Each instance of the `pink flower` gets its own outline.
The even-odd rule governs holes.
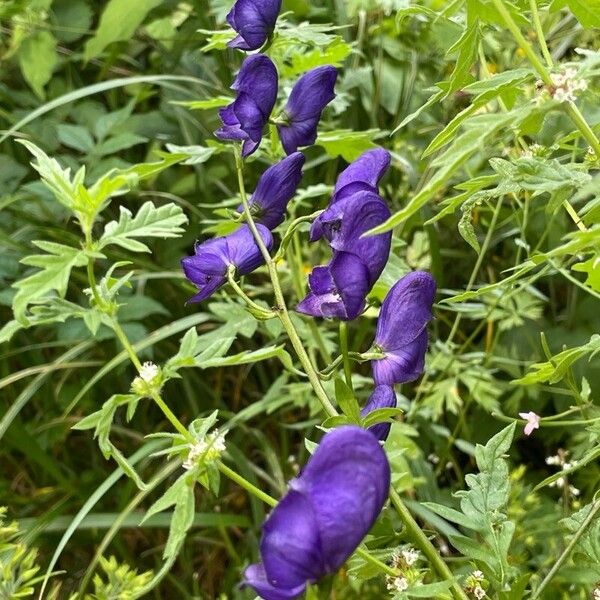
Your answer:
[[[540,420],[540,416],[533,412],[532,410],[527,413],[519,413],[519,416],[527,421],[525,425],[524,431],[525,435],[529,436],[535,429],[539,429]]]

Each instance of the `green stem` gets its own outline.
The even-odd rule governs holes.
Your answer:
[[[191,433],[186,428],[171,410],[161,397],[160,393],[154,392],[151,397],[175,429],[190,443],[194,443],[195,439]]]
[[[340,344],[343,360],[343,366],[346,384],[351,391],[353,391],[352,378],[352,373],[348,351],[348,339],[347,322],[340,320],[339,327],[339,334]]]
[[[131,361],[139,372],[141,371],[142,365],[133,347],[129,341],[126,335],[117,319],[114,316],[111,322],[111,326],[117,337],[121,343],[123,347],[129,356]]]
[[[455,579],[452,573],[436,549],[421,529],[400,497],[393,487],[390,487],[390,499],[405,527],[409,537],[429,561],[440,577],[452,583],[451,585],[454,597],[458,600],[469,600],[467,595]]]
[[[392,577],[398,577],[399,575],[398,571],[381,561],[372,555],[366,550],[360,547],[355,550],[355,553],[363,558],[367,562],[371,564],[381,571]]]
[[[315,392],[325,411],[330,417],[338,414],[323,387],[316,370],[306,351],[289,315],[281,287],[276,265],[269,253],[259,233],[251,213],[245,191],[243,176],[243,165],[240,148],[236,147],[235,152],[236,167],[241,198],[247,223],[253,235],[267,266],[274,292],[278,315]]]
[[[239,474],[228,467],[223,463],[219,461],[217,464],[219,471],[224,475],[236,483],[241,487],[271,507],[275,507],[278,503],[276,499],[259,489]]]
[[[239,297],[250,307],[255,311],[267,318],[275,317],[276,316],[274,312],[264,308],[253,301],[243,290],[235,280],[233,272],[230,269],[227,274],[228,279],[229,283]]]
[[[530,7],[534,25],[541,50],[547,65],[551,69],[553,66],[553,61],[548,49],[543,30],[537,5],[537,0],[530,0]]]
[[[588,527],[596,516],[600,511],[600,501],[596,501],[582,525],[574,535],[565,549],[559,557],[546,576],[540,584],[531,595],[531,600],[535,600],[541,597],[542,593],[556,574],[560,568],[568,558],[576,545]]]
[[[518,26],[505,6],[502,0],[492,0],[495,6],[502,17],[506,25],[521,48],[524,51],[532,65],[538,73],[544,84],[550,87],[553,83],[550,74],[548,70],[536,54],[531,45],[522,34]],[[574,102],[565,102],[566,111],[581,133],[593,149],[597,156],[600,156],[600,142]]]

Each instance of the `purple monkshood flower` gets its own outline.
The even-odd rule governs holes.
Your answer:
[[[298,311],[309,315],[321,317],[335,317],[345,320],[353,320],[363,311],[367,295],[381,274],[388,260],[391,244],[391,232],[365,237],[364,233],[387,220],[391,214],[384,200],[374,192],[362,190],[331,204],[321,215],[321,224],[322,233],[329,242],[334,251],[333,257],[329,265],[315,268],[309,278],[310,293],[297,307]]]
[[[365,152],[345,169],[338,177],[330,203],[330,207],[337,202],[348,196],[360,191],[378,193],[377,187],[380,180],[388,169],[390,162],[390,153],[382,148],[375,148]],[[324,235],[323,228],[323,221],[326,217],[321,215],[313,222],[310,232],[310,241],[316,241]]]
[[[303,153],[295,152],[278,163],[270,167],[262,174],[255,190],[249,202],[255,221],[261,223],[272,230],[284,221],[287,205],[294,195],[302,177],[302,169],[305,159]],[[243,212],[243,207],[239,206],[237,212]]]
[[[353,320],[364,310],[365,300],[370,288],[369,281],[369,271],[363,262],[354,254],[343,252],[336,252],[328,265],[315,267],[308,279],[310,291],[296,308],[298,312],[312,316],[321,317],[338,318],[342,320]]]
[[[393,387],[388,385],[377,385],[366,404],[361,410],[361,416],[364,418],[370,413],[376,410],[386,408],[395,408],[397,404],[396,396]],[[378,423],[369,427],[368,431],[372,432],[380,441],[385,441],[389,434],[392,423]]]
[[[317,127],[323,110],[335,97],[334,88],[337,76],[337,68],[328,65],[315,68],[302,75],[294,85],[282,115],[281,120],[277,127],[282,144],[286,153],[290,154],[296,151],[299,146],[308,146],[315,143],[317,135]]]
[[[227,43],[229,47],[245,50],[255,50],[261,47],[274,30],[275,24],[281,8],[282,0],[237,0],[226,18],[227,22],[238,34],[235,38]]]
[[[237,94],[235,101],[219,111],[223,126],[214,133],[218,138],[224,140],[243,141],[242,155],[247,156],[255,151],[261,142],[263,129],[267,123],[276,101],[278,89],[278,75],[274,63],[266,56],[258,54],[250,56],[245,59],[235,80],[231,87]]]
[[[372,361],[373,375],[376,385],[402,383],[414,380],[422,374],[427,346],[427,335],[426,326],[432,318],[432,307],[436,291],[436,284],[434,279],[429,273],[417,271],[405,275],[391,288],[383,302],[378,320],[373,350],[384,353],[384,358]]]
[[[372,433],[355,426],[343,426],[327,433],[299,476],[290,482],[288,491],[269,516],[264,525],[260,548],[262,562],[248,567],[244,574],[244,584],[251,586],[264,600],[292,600],[303,593],[307,584],[314,582],[324,575],[336,572],[354,551],[373,525],[387,498],[390,481],[390,468],[386,456],[377,439]]]
[[[230,265],[235,266],[237,275],[244,275],[250,273],[265,261],[248,226],[243,224],[239,229],[226,236],[214,238],[195,246],[195,255],[181,259],[182,267],[187,278],[198,287],[199,292],[187,302],[199,302],[209,297],[221,286],[227,281],[227,273]],[[273,244],[273,239],[270,231],[262,225],[257,224],[258,231],[266,247],[270,250]]]

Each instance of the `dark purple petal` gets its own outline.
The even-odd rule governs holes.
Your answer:
[[[198,287],[199,292],[188,301],[190,302],[199,302],[209,297],[221,286],[227,281],[227,272],[230,265],[234,265],[239,275],[248,274],[264,262],[263,257],[247,225],[243,226],[227,236],[215,238],[195,246],[195,252],[194,256],[182,258],[181,264],[187,278]],[[274,240],[269,230],[261,225],[256,225],[266,247],[270,250]]]
[[[427,324],[432,318],[432,306],[436,291],[436,282],[428,272],[416,271],[404,276],[391,288],[382,304],[378,321],[375,342],[384,352],[394,351],[402,348],[416,338],[425,328]]]
[[[391,244],[391,231],[373,236],[362,236],[369,230],[387,220],[391,214],[387,205],[376,193],[363,191],[344,198],[337,202],[332,204],[319,217],[323,235],[327,239],[334,250],[355,254],[367,266],[369,273],[369,289],[373,286],[381,274],[388,260]]]
[[[366,404],[361,410],[361,415],[363,418],[375,410],[386,408],[395,408],[397,404],[396,396],[393,388],[389,385],[377,385]],[[376,436],[381,441],[385,441],[390,433],[391,423],[378,423],[369,427],[368,430]]]
[[[366,296],[369,291],[369,270],[356,255],[337,251],[329,265],[315,267],[309,277],[310,292],[298,305],[296,310],[301,313],[317,317],[323,317],[338,318],[344,320],[353,320],[361,313],[364,308]]]
[[[366,152],[348,166],[338,177],[334,190],[332,202],[340,199],[345,195],[352,193],[363,184],[377,192],[377,185],[389,167],[391,158],[389,152],[381,148],[375,148]],[[348,185],[352,187],[345,189]]]
[[[312,504],[304,494],[290,489],[269,516],[263,526],[263,535],[261,540],[260,549],[263,565],[269,583],[275,587],[294,588],[308,581],[315,581],[325,572],[325,565],[319,530]]]
[[[284,111],[287,124],[278,124],[277,128],[285,151],[288,155],[296,151],[299,146],[310,146],[316,141],[318,124],[323,110],[335,97],[334,88],[337,76],[337,69],[330,65],[315,68],[307,72],[297,81],[292,90]]]
[[[295,152],[278,163],[270,167],[263,173],[253,194],[249,201],[249,205],[254,207],[255,220],[272,230],[284,221],[287,205],[294,195],[302,177],[302,168],[305,159],[302,153]],[[242,213],[242,207],[238,207],[238,211]]]
[[[237,0],[227,17],[227,21],[234,30],[238,32],[238,36],[229,42],[228,46],[245,50],[256,50],[262,46],[274,29],[277,18],[281,8],[281,0]]]
[[[342,426],[331,431],[324,436],[317,449],[298,478],[291,483],[292,488],[305,494],[313,508],[320,535],[321,544],[329,573],[336,571],[354,551],[373,525],[387,498],[390,484],[390,469],[387,458],[376,437],[370,432],[355,426]]]
[[[244,573],[244,580],[242,585],[246,585],[251,586],[260,597],[265,600],[293,600],[301,595],[304,591],[307,583],[303,583],[293,588],[289,588],[275,587],[269,583],[266,573],[262,564],[258,563],[249,566]]]
[[[228,250],[228,255],[230,264],[235,264],[238,275],[244,275],[250,273],[263,263],[264,259],[248,225],[243,225],[238,229],[226,237]],[[265,246],[270,251],[273,245],[273,238],[271,232],[264,225],[257,224],[257,228]]]
[[[417,379],[423,372],[428,341],[426,328],[413,341],[400,348],[385,352],[385,358],[372,361],[373,379],[377,385],[392,385],[396,383],[405,383]]]
[[[242,154],[246,156],[252,153],[259,145],[262,137],[262,133],[272,111],[277,97],[278,79],[276,68],[270,59],[263,55],[254,55],[246,58],[234,82],[231,87],[237,92],[236,100],[232,103],[218,112],[224,125],[214,133],[220,140],[244,141]]]

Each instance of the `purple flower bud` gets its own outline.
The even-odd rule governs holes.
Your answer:
[[[373,525],[387,498],[390,481],[390,468],[385,454],[375,437],[370,432],[355,426],[342,426],[326,434],[299,477],[291,481],[288,492],[271,513],[264,525],[260,549],[262,563],[251,565],[245,572],[244,584],[252,587],[264,600],[291,600],[302,594],[307,583],[314,582],[324,575],[336,572],[354,551]]]
[[[287,205],[296,192],[297,187],[302,177],[302,169],[305,159],[303,153],[295,152],[278,163],[270,167],[262,174],[255,190],[249,201],[255,221],[263,224],[272,230],[284,221]],[[243,207],[239,206],[237,212],[243,212]]]
[[[281,0],[237,0],[226,18],[228,23],[239,34],[228,43],[229,47],[245,50],[255,50],[261,47],[273,31],[282,4]]]
[[[379,181],[388,169],[390,162],[390,153],[381,148],[375,148],[364,153],[344,170],[338,177],[330,203],[330,207],[344,198],[361,191],[378,193],[377,186]],[[310,241],[316,241],[324,235],[323,228],[323,220],[327,217],[322,215],[313,222],[310,232]]]
[[[296,311],[312,316],[338,318],[342,320],[353,320],[363,311],[367,294],[370,288],[368,269],[360,259],[353,254],[342,252],[335,252],[332,260],[328,265],[315,267],[309,277],[309,283],[310,293],[298,304]]]
[[[323,110],[335,97],[334,88],[337,76],[337,68],[328,65],[314,68],[301,76],[293,87],[284,110],[284,116],[285,124],[278,124],[277,127],[284,150],[288,155],[296,151],[299,146],[308,146],[315,143],[317,135],[317,127]]]
[[[187,278],[199,288],[199,292],[187,302],[199,302],[209,297],[221,286],[227,281],[227,273],[230,265],[235,266],[237,275],[244,275],[250,273],[265,261],[248,226],[244,225],[227,236],[214,238],[195,246],[195,256],[186,257],[181,260],[182,267]],[[273,239],[269,229],[259,224],[257,228],[266,247],[270,250],[273,244]]]
[[[429,273],[417,271],[405,275],[391,288],[383,302],[379,316],[374,344],[375,350],[385,354],[384,358],[372,361],[373,377],[377,385],[383,384],[390,385],[412,381],[422,374],[427,346],[427,335],[426,326],[432,318],[432,307],[436,291],[436,282]]]
[[[223,126],[214,133],[218,138],[224,140],[243,141],[242,155],[247,156],[255,151],[259,145],[262,138],[262,133],[276,102],[278,87],[278,75],[274,64],[266,55],[252,55],[245,59],[237,76],[231,88],[238,93],[235,101],[219,111]]]
[[[397,404],[396,396],[393,387],[388,385],[377,385],[365,405],[361,410],[361,416],[364,418],[370,413],[376,410],[386,408],[395,408]],[[391,423],[378,423],[369,427],[368,431],[372,432],[380,441],[385,441],[390,433]]]

